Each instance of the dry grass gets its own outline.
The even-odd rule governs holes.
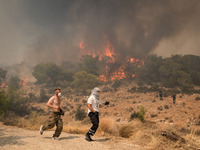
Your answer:
[[[196,133],[199,133],[199,127],[192,128],[190,133],[181,133],[176,126],[159,126],[158,124],[150,122],[146,122],[142,123],[142,122],[138,120],[134,120],[130,122],[126,122],[122,124],[116,121],[112,118],[108,117],[106,118],[100,118],[100,124],[96,135],[106,136],[110,136],[114,138],[117,137],[129,138],[140,145],[146,145],[151,147],[154,149],[191,149],[196,149],[200,147],[200,136]],[[8,122],[5,124],[15,125],[19,127],[35,130],[38,130],[42,123],[43,125],[48,116],[43,116],[35,112],[31,112],[33,113],[26,119],[22,118],[18,118],[12,114],[13,116],[9,119],[5,120]],[[74,121],[67,124],[63,126],[63,132],[71,133],[76,134],[84,134],[88,131],[91,126],[90,120],[87,118],[82,121]],[[170,136],[163,136],[161,133],[163,132],[169,134],[176,135],[177,139],[170,138]]]
[[[71,122],[66,125],[64,125],[63,130],[63,132],[71,133],[76,134],[85,134],[88,130],[88,126],[83,124],[82,122],[78,121],[73,121],[75,122]]]
[[[97,133],[101,135],[109,135],[118,136],[118,126],[113,118],[106,117],[108,118],[100,118],[100,122],[98,131]]]
[[[31,115],[27,117],[29,118],[27,118],[17,117],[17,116],[13,114],[9,114],[11,115],[5,119],[4,122],[6,125],[10,125],[17,126],[21,128],[24,128],[34,130],[38,130],[41,125],[45,123],[46,117],[47,116],[42,116],[42,115],[36,112],[31,112]]]
[[[191,133],[188,134],[183,137],[187,140],[188,146],[190,146],[192,148],[199,147],[200,150],[200,136],[196,133],[199,133],[200,129],[199,127],[196,127],[191,129]]]

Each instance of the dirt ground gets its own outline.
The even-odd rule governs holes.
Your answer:
[[[111,139],[104,137],[98,137],[96,136],[92,138],[96,141],[91,142],[87,142],[84,138],[84,135],[70,134],[66,133],[62,133],[59,140],[60,141],[51,139],[53,132],[54,131],[45,131],[43,135],[41,136],[38,131],[25,130],[25,129],[15,127],[11,126],[6,126],[1,123],[0,124],[0,149],[3,150],[56,150],[88,150],[108,150],[112,149],[117,150],[129,149],[136,150],[140,150],[151,149],[148,147],[142,147],[131,142],[126,140],[115,139]]]

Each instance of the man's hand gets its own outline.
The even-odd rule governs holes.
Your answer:
[[[54,106],[55,109],[60,109],[60,107],[58,106]]]
[[[58,110],[60,111],[59,114],[63,116],[64,116],[64,111],[61,109]]]
[[[105,105],[109,105],[109,102],[107,101],[103,104]]]
[[[96,111],[93,113],[96,115],[98,115],[98,112]]]

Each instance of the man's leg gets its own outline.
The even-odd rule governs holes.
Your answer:
[[[97,130],[99,126],[99,115],[97,114],[92,113],[90,116],[91,121],[93,125],[92,126],[89,131],[89,134],[93,136]]]
[[[92,141],[91,137],[89,136],[93,136],[96,132],[99,126],[99,115],[98,114],[90,113],[89,116],[93,125],[92,126],[88,132],[87,134],[86,132],[86,140],[91,141]]]
[[[40,130],[40,134],[43,134],[43,130],[44,132],[45,130],[53,128],[56,124],[55,116],[54,112],[50,112],[48,120],[46,124],[47,125],[41,126]]]
[[[63,122],[59,114],[57,117],[56,126],[56,130],[54,135],[52,136],[55,137],[59,137],[62,131],[63,127]]]

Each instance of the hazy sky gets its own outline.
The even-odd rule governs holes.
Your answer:
[[[151,53],[155,53],[162,56],[169,56],[173,54],[189,54],[200,55],[200,29],[200,0],[0,0],[0,64],[13,64],[23,62],[37,64],[35,63],[49,61],[59,63],[63,61],[74,61],[79,59],[79,43],[84,40],[87,47],[95,51],[100,52],[105,49],[106,43],[108,39],[117,53],[124,56],[143,57]]]

